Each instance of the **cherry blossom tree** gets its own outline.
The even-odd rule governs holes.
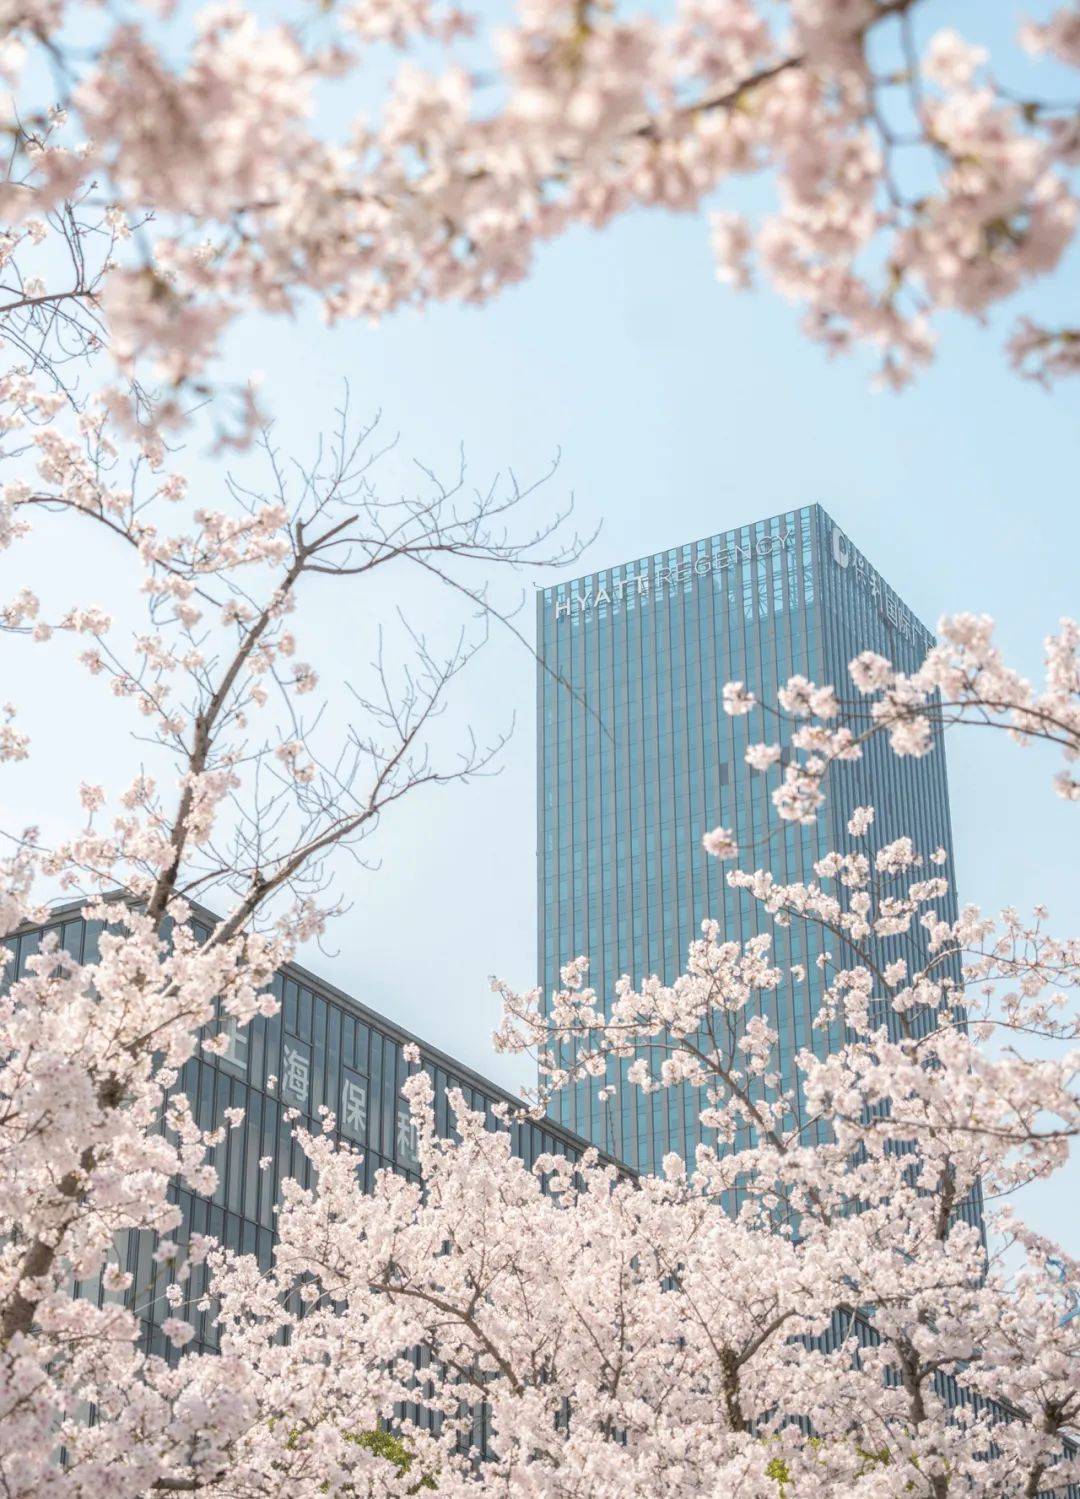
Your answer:
[[[1014,54],[991,57],[980,43],[941,26],[933,0],[682,1],[667,15],[586,0],[523,4],[511,22],[489,36],[481,18],[424,0],[336,0],[322,7],[227,4],[98,7],[53,0],[15,0],[4,15],[8,161],[3,193],[3,337],[29,367],[43,364],[75,400],[101,399],[141,430],[181,424],[202,393],[217,390],[221,427],[244,433],[255,421],[252,391],[238,389],[239,409],[225,412],[221,340],[238,317],[316,307],[328,321],[377,317],[435,300],[484,301],[529,273],[538,245],[579,223],[599,228],[639,205],[706,212],[720,281],[744,288],[759,274],[804,311],[807,332],[832,352],[868,347],[886,384],[904,385],[931,357],[942,312],[978,317],[1055,270],[1076,234],[1078,16],[1070,3],[1021,28]],[[1067,312],[1050,324],[1022,312],[1008,347],[1015,367],[1044,380],[1075,371],[1080,337]],[[736,209],[730,182],[751,172],[771,175],[776,209],[753,223]],[[100,390],[77,385],[71,365],[106,345],[113,373]],[[372,52],[389,48],[391,61],[372,67]]]
[[[763,1255],[753,1292],[773,1291],[789,1250],[807,1266],[784,1318],[752,1354],[778,1357],[775,1401],[747,1421],[755,1439],[780,1443],[750,1459],[797,1493],[1054,1493],[1077,1469],[1060,1463],[1062,1434],[1076,1425],[1075,1259],[1025,1226],[1012,1199],[1020,1187],[1060,1171],[1080,1130],[1079,943],[1052,935],[1043,907],[1027,922],[1010,909],[995,920],[968,906],[951,922],[936,909],[948,890],[945,852],[920,852],[907,837],[871,846],[875,809],[857,806],[846,825],[851,845],[819,859],[809,882],[781,883],[766,869],[732,869],[727,880],[760,906],[763,934],[739,944],[707,921],[677,982],[621,980],[610,1003],[587,987],[587,959],[567,963],[558,995],[502,993],[505,1016],[496,1044],[536,1054],[542,1083],[539,1100],[586,1077],[610,1078],[613,1063],[632,1087],[694,1089],[705,1134],[691,1174],[678,1158],[664,1162],[667,1179],[723,1205],[739,1225],[771,1229],[769,1248],[750,1240],[742,1253]],[[932,754],[949,724],[1001,727],[1021,745],[1047,740],[1066,760],[1053,785],[1067,804],[1078,799],[1072,768],[1080,754],[1080,632],[1070,619],[1045,641],[1047,683],[1040,692],[1002,661],[987,617],[959,616],[941,621],[941,639],[911,677],[866,652],[851,663],[852,696],[795,676],[779,692],[777,706],[759,704],[740,681],[726,684],[725,711],[782,723],[791,754],[760,741],[745,752],[752,769],[777,778],[772,800],[782,820],[813,823],[835,777],[879,735],[901,757]],[[789,976],[773,957],[776,932],[801,923],[823,934],[817,1027],[839,1025],[843,1043],[825,1056],[803,1048],[794,1081],[783,1072],[769,999]],[[740,854],[730,830],[718,827],[702,838],[707,852],[733,862]],[[740,1342],[718,1338],[713,1356],[730,1361],[750,1380]],[[824,1286],[814,1328],[801,1322]],[[1018,1307],[1040,1320],[1020,1331]],[[797,1390],[778,1386],[798,1366]]]
[[[534,488],[512,478],[471,490],[464,469],[445,482],[425,470],[418,493],[382,492],[376,474],[388,446],[342,411],[338,428],[307,468],[290,467],[264,434],[265,490],[223,478],[217,504],[190,500],[183,477],[127,441],[103,411],[64,425],[63,399],[43,394],[31,376],[11,375],[4,389],[9,463],[24,475],[3,487],[1,539],[11,558],[46,515],[80,538],[95,530],[129,570],[132,610],[118,596],[120,623],[100,609],[73,607],[50,619],[38,594],[24,585],[0,609],[7,647],[54,654],[57,683],[71,667],[87,671],[116,710],[134,752],[123,773],[107,786],[76,779],[61,802],[73,834],[46,842],[36,828],[5,828],[0,873],[0,931],[42,916],[45,898],[65,891],[105,924],[97,959],[83,968],[49,946],[0,1002],[0,1468],[17,1493],[43,1493],[59,1480],[56,1464],[63,1445],[74,1489],[110,1483],[111,1459],[83,1466],[62,1425],[85,1426],[89,1400],[100,1427],[115,1398],[134,1407],[154,1399],[129,1342],[139,1294],[109,1261],[118,1235],[140,1229],[169,1239],[177,1221],[167,1188],[178,1175],[197,1191],[214,1190],[207,1152],[215,1137],[196,1128],[186,1099],[171,1096],[181,1066],[199,1044],[221,1052],[232,1031],[275,1003],[265,990],[277,966],[339,911],[327,860],[346,851],[365,862],[398,802],[483,775],[499,756],[504,734],[485,742],[442,719],[492,620],[516,630],[511,612],[492,590],[492,569],[523,569],[577,556],[577,539],[563,539],[565,511],[529,522]],[[317,590],[338,596],[372,665],[351,694],[352,715],[340,729],[324,723],[324,695],[345,696],[350,683],[320,674],[301,654],[297,610]],[[438,597],[450,628],[438,642],[402,620],[394,642],[366,600],[385,572],[412,573]],[[7,706],[0,753],[10,765],[33,750]],[[191,902],[209,900],[223,915],[204,941],[191,928]],[[71,1298],[72,1279],[103,1275],[104,1308]],[[178,1461],[171,1439],[169,1464],[129,1474],[133,1493],[154,1487]],[[99,1363],[119,1376],[93,1395],[84,1379]],[[235,1381],[224,1364],[211,1376],[222,1396]],[[66,669],[57,655],[71,640],[76,658]]]

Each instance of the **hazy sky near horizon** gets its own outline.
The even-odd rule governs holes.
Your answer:
[[[449,473],[462,444],[477,483],[511,467],[526,479],[562,456],[546,493],[554,506],[572,493],[581,530],[602,529],[575,573],[632,558],[819,500],[902,597],[932,626],[944,610],[992,612],[1009,658],[1033,676],[1040,671],[1042,637],[1063,614],[1080,612],[1080,383],[1049,393],[1014,377],[1001,350],[1017,307],[984,328],[946,320],[938,360],[916,387],[900,396],[871,394],[866,361],[830,361],[798,331],[799,314],[766,290],[738,296],[715,283],[703,219],[638,213],[598,235],[581,231],[541,250],[533,277],[483,310],[442,307],[396,318],[377,329],[260,322],[234,337],[230,359],[241,370],[263,369],[282,451],[302,454],[328,424],[346,381],[358,417],[381,409],[383,430],[402,435],[388,468],[393,483],[410,483],[407,457]],[[376,872],[343,865],[339,879],[352,906],[307,965],[438,1046],[511,1087],[530,1076],[528,1067],[493,1055],[489,1038],[497,1017],[488,974],[528,986],[535,974],[534,661],[510,635],[500,632],[460,681],[454,713],[484,736],[516,722],[499,776],[405,801],[385,822]],[[1052,795],[1053,758],[977,730],[951,739],[950,772],[960,898],[992,908],[1045,901],[1060,934],[1080,933],[1080,812]],[[51,819],[57,777],[94,779],[83,762],[109,770],[119,749],[105,722],[86,720],[76,745],[61,731],[70,705],[43,685],[27,645],[5,642],[5,696],[28,703],[22,717],[42,748],[35,761],[6,775],[4,822]],[[318,606],[300,632],[305,660],[331,655],[342,675],[371,656],[376,620],[398,601],[393,582],[371,601]],[[77,578],[79,601],[110,604],[111,573],[88,591],[83,539],[66,532],[51,559],[57,583]],[[1053,288],[1024,298],[1024,310],[1075,310],[1078,260],[1075,254]],[[1078,1240],[1059,1186],[1026,1202],[1037,1225]],[[221,472],[205,455],[193,461],[212,503]],[[519,619],[531,636],[532,598]]]

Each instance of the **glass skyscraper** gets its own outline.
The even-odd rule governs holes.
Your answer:
[[[753,900],[725,884],[727,866],[703,853],[701,834],[719,824],[735,831],[742,867],[767,867],[782,881],[812,878],[812,864],[831,849],[874,848],[908,833],[922,854],[952,850],[944,750],[939,744],[925,759],[898,759],[878,737],[854,764],[833,767],[826,804],[813,827],[780,823],[770,799],[781,772],[753,773],[743,759],[748,742],[785,740],[773,721],[726,715],[721,697],[724,682],[741,679],[764,703],[775,705],[777,686],[796,672],[851,697],[847,663],[863,650],[875,650],[906,671],[917,667],[934,638],[820,505],[811,505],[585,576],[538,593],[538,979],[546,994],[559,987],[559,965],[582,952],[591,958],[590,981],[606,1001],[621,974],[675,979],[704,917],[716,917],[725,937],[744,940],[765,927]],[[686,1088],[645,1095],[614,1071],[555,1096],[554,1118],[638,1168],[656,1169],[668,1150],[690,1159],[700,1137],[697,1094]],[[780,1035],[781,1075],[790,1084],[795,1053],[808,1045],[823,1055],[840,1037],[811,1027],[820,991],[817,932],[795,926],[777,934],[776,962],[805,965],[808,981],[768,995],[768,1017]],[[855,805],[876,807],[871,833],[856,845],[845,828]],[[956,899],[951,895],[938,905],[942,917],[953,919]],[[599,1101],[604,1084],[615,1087],[614,1097]]]

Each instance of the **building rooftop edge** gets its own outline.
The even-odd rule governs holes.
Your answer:
[[[865,560],[872,571],[901,604],[929,639],[936,640],[936,632],[927,626],[920,613],[911,607],[896,587],[884,577],[861,548],[857,547],[833,516],[819,500],[795,505],[782,510],[655,551],[598,566],[573,578],[560,578],[536,588],[538,620],[546,599],[562,590],[564,594],[577,589],[579,585],[616,569],[662,561],[668,554],[694,548],[760,525],[767,525],[803,511],[817,511]]]
[[[342,1003],[400,1043],[417,1045],[427,1059],[453,1073],[457,1080],[479,1088],[517,1109],[527,1109],[525,1102],[502,1086],[387,1017],[301,964],[291,960],[278,970],[291,978],[319,990],[327,997]],[[558,1135],[583,1152],[592,1149],[596,1150],[602,1160],[632,1175],[637,1175],[635,1169],[545,1114],[534,1122]],[[124,903],[125,898],[121,892],[110,892],[103,897],[90,897],[59,903],[50,907],[48,922],[79,914],[90,898]],[[220,917],[198,902],[188,901],[194,917],[213,925],[220,924]],[[42,923],[26,922],[10,932],[0,935],[0,943],[12,936],[39,929]]]
[[[697,537],[649,552],[603,564],[573,578],[559,578],[553,582],[537,587],[537,594],[542,596],[548,591],[561,586],[569,588],[602,572],[609,572],[618,567],[624,567],[637,563],[650,562],[687,547],[691,548],[760,524],[766,524],[802,510],[819,510],[832,522],[832,517],[818,501],[795,505],[768,515],[758,517]]]

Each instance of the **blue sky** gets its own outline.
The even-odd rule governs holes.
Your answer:
[[[405,454],[448,472],[462,443],[478,481],[512,465],[524,477],[542,470],[557,448],[562,460],[549,492],[553,505],[573,492],[582,529],[603,528],[576,572],[617,562],[809,502],[820,501],[903,597],[932,626],[943,611],[969,609],[997,615],[1003,647],[1023,670],[1038,673],[1041,638],[1062,614],[1080,611],[1079,386],[1048,393],[1011,375],[1001,350],[1012,313],[982,328],[947,320],[938,361],[916,388],[900,396],[870,394],[866,364],[829,361],[798,332],[798,314],[765,290],[740,297],[715,283],[703,219],[641,213],[599,234],[577,232],[540,252],[533,277],[485,309],[436,308],[373,328],[354,326],[329,332],[312,319],[247,327],[233,342],[229,360],[239,372],[262,368],[284,451],[301,451],[331,420],[346,378],[358,416],[382,408],[386,429],[402,433],[400,454],[389,462],[393,482],[409,483]],[[351,911],[307,962],[346,990],[506,1085],[529,1078],[529,1068],[492,1055],[489,1038],[497,1016],[486,978],[495,972],[525,987],[534,978],[534,676],[527,651],[498,637],[461,682],[455,722],[472,722],[482,735],[517,720],[499,777],[403,803],[385,827],[378,872],[341,869]],[[989,907],[1046,902],[1062,935],[1080,931],[1079,807],[1065,807],[1049,789],[1055,763],[1037,750],[1022,752],[1001,737],[971,731],[950,744],[950,766],[960,897]],[[369,610],[318,605],[300,633],[304,656],[331,659],[343,678],[368,660],[376,616],[398,598],[392,581]],[[69,744],[45,737],[38,760],[9,779],[8,811],[49,818],[56,775],[71,772]],[[55,726],[66,709],[44,699],[26,662],[12,658],[8,695],[27,697],[30,728]],[[1049,290],[1025,299],[1024,307],[1069,318],[1078,294],[1075,256]],[[1026,1207],[1040,1227],[1073,1237],[1059,1188],[1031,1194]],[[52,556],[58,578],[80,577],[79,597],[88,603],[84,553],[72,549]],[[117,747],[104,728],[82,752],[107,770]],[[210,501],[220,484],[220,470],[205,456],[192,461]]]

